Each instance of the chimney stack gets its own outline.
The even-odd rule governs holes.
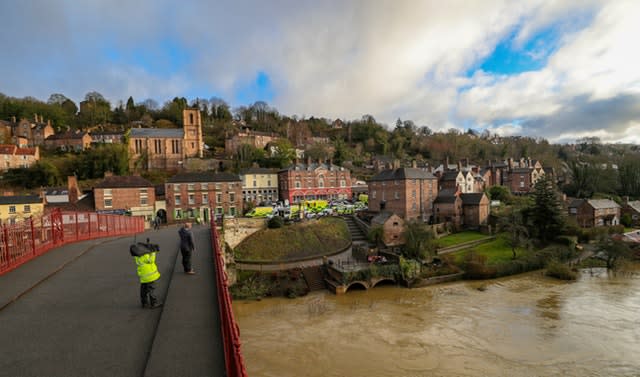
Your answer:
[[[104,174],[104,178],[111,177],[113,176],[113,172],[109,171],[105,171]]]
[[[17,117],[13,116],[11,118],[12,123],[16,123],[16,118]]]
[[[69,203],[74,204],[78,202],[79,196],[79,191],[76,176],[68,176],[68,197]]]

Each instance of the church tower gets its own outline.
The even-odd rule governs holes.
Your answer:
[[[183,110],[184,147],[183,150],[186,157],[203,157],[203,148],[204,146],[202,132],[202,123],[200,109],[192,108],[187,108]]]

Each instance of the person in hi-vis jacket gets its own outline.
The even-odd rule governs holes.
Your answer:
[[[156,255],[159,250],[159,246],[155,244],[139,242],[130,246],[130,253],[134,258],[137,268],[137,272],[140,282],[140,292],[141,304],[143,308],[156,308],[162,306],[155,295],[154,292],[157,280],[161,277],[156,264]]]

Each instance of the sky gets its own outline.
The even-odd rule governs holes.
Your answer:
[[[96,90],[114,105],[132,96],[137,103],[150,98],[161,104],[173,98],[222,98],[233,108],[263,101],[288,116],[354,120],[367,114],[393,128],[398,118],[441,132],[450,129],[488,131],[493,134],[530,136],[558,143],[571,143],[582,137],[598,137],[604,142],[640,143],[640,1],[608,0],[508,1],[492,0],[430,1],[410,0],[240,1],[98,0],[26,0],[0,2],[4,30],[0,35],[0,93],[15,97],[33,96],[45,102],[52,93],[61,93],[78,103],[88,93]]]

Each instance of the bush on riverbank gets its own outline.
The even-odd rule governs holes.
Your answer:
[[[460,266],[465,272],[465,279],[487,279],[518,274],[530,271],[542,269],[550,260],[566,261],[575,256],[575,249],[563,245],[553,245],[546,248],[520,255],[517,259],[513,259],[495,263],[488,263],[487,255],[483,255],[473,250],[465,254]]]
[[[563,280],[576,280],[578,276],[578,272],[574,270],[569,266],[556,260],[552,260],[547,264],[546,268],[545,275],[548,276]]]
[[[284,297],[293,298],[305,295],[310,291],[303,277],[300,269],[293,269],[293,270],[266,272],[254,272],[244,271],[239,274],[236,284],[230,287],[230,293],[234,299],[260,299],[264,297]]]
[[[340,218],[326,217],[320,219],[306,221],[276,229],[264,229],[251,235],[235,248],[234,252],[236,260],[264,262],[281,262],[317,256],[318,257],[334,253],[349,246],[350,236],[346,223]]]

